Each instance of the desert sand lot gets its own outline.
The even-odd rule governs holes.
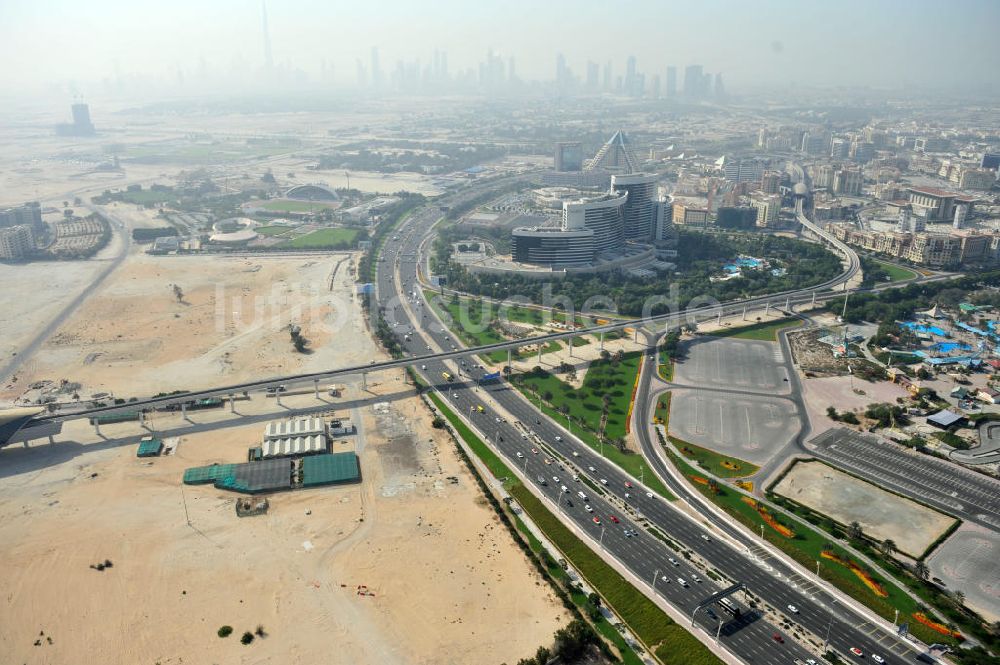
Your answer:
[[[866,534],[878,540],[892,539],[900,552],[916,557],[921,555],[932,543],[954,523],[955,519],[851,476],[820,462],[797,462],[774,489],[774,493],[790,498],[843,524],[849,524],[853,521],[859,522]]]
[[[64,379],[81,384],[80,397],[107,391],[119,396],[142,396],[164,391],[204,388],[258,378],[365,363],[376,351],[353,295],[352,261],[356,258],[347,254],[323,255],[228,257],[220,256],[149,256],[135,249],[125,262],[23,366],[16,383],[4,386],[0,399],[14,400],[34,381]],[[297,353],[291,344],[288,326],[293,322],[299,324],[309,343],[309,354]],[[13,337],[23,337],[36,328],[38,316],[11,324]],[[178,303],[171,288],[175,283],[183,290],[183,300]]]
[[[135,457],[135,445],[104,446],[84,423],[69,423],[63,437],[87,443],[71,457],[60,452],[60,444],[0,450],[0,536],[6,560],[0,572],[0,651],[10,663],[412,663],[497,663],[526,657],[570,619],[488,507],[446,435],[427,426],[429,415],[417,397],[362,407],[362,429],[357,438],[363,479],[361,484],[274,494],[268,515],[238,518],[233,511],[236,495],[208,486],[183,486],[180,479],[186,466],[245,460],[246,448],[260,437],[261,424],[182,437],[173,455],[143,461]],[[239,644],[239,634],[261,624],[268,635],[249,646]],[[223,640],[215,634],[221,625],[232,625],[235,633]],[[99,573],[89,565],[111,559],[113,567]],[[357,595],[358,585],[366,585],[374,596]]]

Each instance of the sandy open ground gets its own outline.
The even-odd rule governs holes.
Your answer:
[[[364,326],[359,306],[353,299],[352,255],[237,257],[209,256],[151,256],[135,251],[21,369],[16,384],[5,386],[0,398],[14,400],[34,381],[66,379],[81,384],[80,397],[108,391],[118,396],[143,396],[165,391],[213,387],[246,380],[365,363],[376,349]],[[309,354],[296,353],[291,344],[288,324],[298,323],[309,343]],[[37,316],[13,326],[15,334],[26,335],[29,326],[37,325]],[[177,302],[171,289],[175,283],[183,289],[183,301]]]
[[[182,486],[183,469],[207,463],[241,461],[263,431],[260,424],[183,436],[174,455],[146,460],[135,458],[137,424],[115,425],[113,437],[135,430],[127,445],[103,443],[84,422],[68,424],[59,444],[0,450],[0,542],[4,542],[5,564],[0,571],[0,650],[3,662],[20,663],[497,663],[527,657],[569,618],[497,520],[445,435],[429,428],[426,408],[412,398],[357,407],[362,427],[357,438],[363,477],[362,484],[273,494],[269,514],[239,519],[233,512],[236,495],[207,486]],[[238,635],[262,623],[268,637],[242,647]],[[224,624],[233,626],[235,634],[222,640],[215,633]],[[115,565],[101,573],[89,567],[107,558]],[[402,383],[391,379],[382,385],[397,392]],[[358,585],[365,585],[374,595],[357,595]]]
[[[816,436],[835,426],[844,427],[844,424],[835,422],[826,415],[827,406],[833,406],[840,412],[849,411],[862,412],[872,403],[896,403],[897,398],[909,396],[907,391],[899,385],[885,381],[873,383],[848,376],[800,378],[811,427],[811,437]]]
[[[859,521],[864,532],[877,540],[892,539],[900,552],[916,557],[921,555],[932,543],[954,523],[955,519],[851,476],[820,462],[798,462],[773,489],[775,493],[790,498],[843,524]]]

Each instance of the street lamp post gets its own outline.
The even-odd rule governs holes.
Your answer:
[[[653,576],[652,581],[652,585],[654,593],[655,593],[655,586],[659,571],[660,570],[656,569]]]
[[[599,543],[602,549],[603,549],[603,536],[605,531],[605,527],[602,525],[599,541]]]

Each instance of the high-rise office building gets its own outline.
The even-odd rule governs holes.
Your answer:
[[[761,182],[761,191],[767,194],[778,194],[781,180],[781,174],[775,171],[766,171],[762,177]]]
[[[759,193],[751,198],[751,207],[755,208],[757,212],[756,225],[762,228],[772,228],[778,224],[781,200],[780,196],[773,194],[761,194]]]
[[[686,97],[695,98],[700,97],[704,79],[703,67],[700,65],[690,65],[685,68],[685,75],[683,85],[683,92]]]
[[[598,63],[591,61],[587,61],[587,81],[586,83],[588,90],[594,91],[598,89],[599,85],[599,67]]]
[[[606,92],[611,92],[612,88],[612,63],[610,60],[605,63],[602,78],[602,89]]]
[[[821,131],[807,131],[803,133],[800,150],[806,154],[817,155],[826,153],[829,145],[829,135]]]
[[[820,188],[832,189],[834,180],[834,176],[835,170],[833,166],[829,165],[821,165],[815,170],[814,183],[815,187]]]
[[[760,182],[763,176],[767,164],[766,160],[761,158],[741,159],[725,158],[723,165],[723,171],[725,179],[731,182]]]
[[[380,68],[378,47],[372,47],[370,55],[370,77],[372,86],[376,88],[381,88],[383,83],[382,72]]]
[[[74,103],[71,107],[73,123],[63,123],[56,126],[57,135],[65,136],[90,136],[95,134],[95,129],[91,121],[88,104],[83,103]]]
[[[841,169],[835,172],[833,182],[833,191],[838,194],[853,195],[857,196],[861,194],[863,181],[863,177],[861,171],[854,169]]]
[[[830,156],[834,159],[848,159],[851,144],[849,140],[841,137],[836,137],[831,140],[831,145]]]
[[[558,142],[555,147],[554,169],[559,172],[581,171],[583,166],[583,161],[582,144],[579,142]]]
[[[638,173],[626,175],[612,175],[611,185],[612,191],[628,194],[623,210],[624,222],[624,238],[629,241],[648,242],[653,236],[655,225],[657,185],[658,179],[656,175]]]
[[[629,56],[626,61],[625,88],[625,93],[630,96],[636,96],[637,81],[636,78],[636,60],[635,56]]]
[[[721,73],[716,73],[714,80],[714,96],[718,99],[722,100],[725,96],[725,91]]]
[[[980,167],[984,169],[1000,170],[1000,154],[984,153],[981,162]]]
[[[624,248],[624,215],[623,211],[628,195],[612,192],[596,197],[563,203],[562,228],[568,231],[578,231],[582,229],[590,229],[594,234],[594,245],[597,252],[615,252]]]
[[[968,206],[964,204],[955,205],[954,219],[953,217],[953,228],[958,229],[963,228],[968,212]]]
[[[666,96],[671,98],[677,96],[677,68],[674,66],[668,66],[666,76]]]

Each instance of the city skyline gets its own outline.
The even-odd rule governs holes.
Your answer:
[[[362,63],[368,70],[373,49],[378,49],[382,74],[388,78],[400,66],[421,72],[434,64],[435,53],[447,53],[448,79],[480,78],[479,66],[491,51],[505,72],[513,63],[521,82],[554,82],[559,55],[580,84],[614,88],[618,77],[632,83],[635,71],[645,75],[645,92],[672,88],[668,67],[677,67],[676,87],[682,92],[685,67],[699,64],[707,74],[724,73],[727,90],[738,94],[757,86],[843,86],[900,89],[964,88],[989,93],[996,89],[989,68],[1000,58],[1000,48],[989,33],[1000,21],[1000,5],[969,0],[960,14],[928,2],[865,4],[848,0],[833,15],[781,1],[747,6],[715,1],[696,7],[636,3],[626,12],[614,12],[594,2],[577,6],[561,2],[538,8],[516,2],[504,8],[438,3],[432,7],[391,2],[372,7],[327,6],[310,0],[266,5],[249,0],[222,0],[209,8],[184,0],[166,9],[139,10],[116,0],[99,0],[81,7],[61,0],[41,6],[17,0],[0,7],[0,50],[10,62],[31,60],[33,67],[6,68],[0,75],[6,85],[38,90],[73,82],[83,94],[97,94],[100,81],[153,80],[177,87],[195,87],[198,81],[223,81],[235,90],[262,84],[262,73],[293,87],[356,87]],[[962,34],[939,49],[927,49],[924,25],[934,25],[941,35]],[[87,33],[86,46],[76,49],[71,60],[51,45],[78,39]],[[572,17],[576,26],[571,37],[557,27]],[[624,15],[638,11],[649,19],[634,25]],[[816,25],[830,39],[822,39],[801,25]],[[351,29],[341,29],[347,11],[351,12]],[[625,44],[615,35],[630,34]]]

